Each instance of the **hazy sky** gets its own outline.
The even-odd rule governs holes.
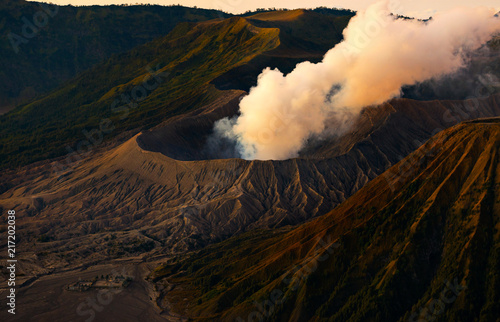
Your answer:
[[[147,3],[164,5],[175,4],[180,4],[186,6],[197,6],[203,8],[210,8],[221,9],[228,12],[239,13],[257,8],[267,8],[271,7],[284,8],[298,8],[323,6],[332,7],[345,8],[357,10],[362,9],[376,1],[372,0],[270,0],[198,0],[98,0],[50,0],[50,2],[62,5],[70,4],[75,5],[89,5],[96,4],[101,5]],[[413,16],[421,18],[426,18],[436,12],[444,10],[448,8],[459,6],[486,6],[496,8],[500,10],[500,0],[392,0],[396,7],[400,8],[397,13]]]

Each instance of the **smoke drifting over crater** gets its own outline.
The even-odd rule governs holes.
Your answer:
[[[241,156],[246,159],[284,159],[295,157],[308,139],[328,131],[340,134],[344,132],[364,107],[382,103],[392,98],[400,96],[402,87],[455,72],[466,65],[468,54],[478,49],[500,30],[500,19],[495,16],[495,9],[479,8],[459,8],[436,15],[427,22],[397,18],[391,14],[388,2],[380,2],[357,14],[344,31],[344,40],[327,53],[322,62],[315,64],[308,62],[300,63],[290,74],[285,75],[278,70],[265,69],[259,77],[257,85],[240,103],[240,115],[232,119],[222,119],[216,123],[214,129],[216,136],[234,140]]]

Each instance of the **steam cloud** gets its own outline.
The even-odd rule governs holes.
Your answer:
[[[380,2],[357,14],[344,31],[344,40],[327,53],[322,62],[315,64],[308,62],[298,64],[294,70],[286,76],[278,70],[265,69],[258,78],[258,83],[240,103],[240,117],[220,120],[213,127],[217,136],[235,140],[241,157],[248,159],[284,159],[295,157],[308,139],[327,130],[324,121],[328,120],[328,131],[342,133],[365,106],[380,104],[400,95],[402,86],[410,85],[454,72],[466,65],[468,54],[478,49],[500,30],[500,19],[495,16],[495,10],[484,8],[459,8],[436,15],[427,22],[399,19],[390,14],[388,2]]]

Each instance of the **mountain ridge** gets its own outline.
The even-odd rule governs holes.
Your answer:
[[[402,165],[411,164],[416,169],[411,175],[395,177],[387,173],[375,179],[330,213],[298,227],[278,232],[265,231],[244,234],[190,255],[180,257],[157,269],[150,277],[163,291],[158,303],[164,307],[168,300],[175,312],[200,320],[216,318],[224,322],[253,315],[269,320],[312,321],[400,321],[435,318],[439,320],[469,321],[473,319],[492,321],[500,304],[498,269],[500,262],[499,215],[499,178],[498,153],[500,146],[500,118],[460,124],[437,135],[388,171],[398,172]],[[429,307],[430,301],[443,299],[444,293],[450,301],[440,303],[445,307],[436,311]],[[187,297],[189,301],[178,301],[180,297]]]
[[[0,114],[5,112],[20,104],[24,104],[60,86],[65,82],[91,67],[108,59],[114,54],[122,53],[156,38],[167,34],[181,21],[199,21],[231,16],[219,11],[188,8],[179,6],[164,7],[160,6],[93,6],[89,7],[59,6],[45,3],[21,1],[11,1],[0,4],[0,49],[2,53],[2,61],[0,67],[0,82],[2,86],[0,92]],[[33,20],[36,15],[48,18],[35,25]]]
[[[274,228],[299,224],[328,212],[398,161],[398,157],[389,155],[395,149],[401,153],[411,152],[420,145],[414,142],[431,135],[433,129],[426,126],[427,118],[422,118],[408,129],[399,127],[399,132],[395,132],[394,124],[401,124],[415,113],[426,115],[421,111],[408,109],[402,102],[416,109],[420,103],[402,99],[365,113],[359,124],[372,124],[368,116],[379,118],[377,127],[361,128],[358,136],[347,133],[345,137],[331,143],[339,146],[328,158],[313,156],[282,161],[247,161],[239,159],[200,160],[180,161],[155,148],[168,146],[168,138],[182,137],[184,129],[205,128],[209,134],[211,123],[221,115],[234,113],[243,91],[226,91],[224,96],[200,110],[167,121],[156,128],[145,132],[112,147],[97,150],[81,162],[66,164],[64,159],[41,163],[35,167],[29,166],[2,175],[3,181],[10,183],[2,187],[0,201],[1,209],[18,209],[19,236],[23,241],[17,247],[37,256],[36,262],[26,257],[25,261],[43,267],[59,256],[81,262],[114,258],[119,254],[132,256],[139,249],[127,246],[123,252],[105,240],[115,233],[115,240],[125,245],[136,243],[148,245],[148,254],[170,254],[197,249],[253,229]],[[495,116],[498,112],[497,97],[491,97],[481,101],[479,110],[469,116]],[[441,102],[433,107],[429,103],[420,107],[439,112],[459,113],[451,102]],[[71,261],[59,261],[56,269],[70,265]],[[50,240],[37,240],[32,236],[52,236]],[[394,141],[386,141],[387,135],[394,137]],[[349,145],[347,149],[342,146],[345,139]],[[351,147],[353,137],[359,141]],[[94,243],[83,242],[91,237]],[[386,142],[388,147],[382,147],[380,142]]]
[[[0,116],[0,151],[2,168],[13,167],[60,156],[66,153],[66,144],[75,151],[83,130],[89,131],[99,126],[100,119],[109,119],[116,125],[116,130],[106,137],[111,138],[121,131],[150,128],[168,118],[203,106],[223,94],[212,81],[225,73],[250,64],[252,70],[268,62],[268,58],[257,58],[280,46],[282,36],[287,33],[273,27],[258,27],[251,24],[247,18],[234,17],[226,19],[199,23],[182,22],[167,35],[135,48],[126,53],[113,56],[106,62],[96,66],[73,79],[54,91],[5,115]],[[332,25],[337,23],[337,17],[325,17]],[[146,81],[151,90],[146,90],[142,83]],[[286,64],[295,64],[298,58],[294,58]],[[152,79],[162,79],[153,84]],[[339,23],[347,23],[343,17]],[[331,39],[332,47],[337,39]],[[319,32],[325,26],[319,26]],[[293,33],[295,28],[288,29]]]

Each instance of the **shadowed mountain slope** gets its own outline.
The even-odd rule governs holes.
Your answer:
[[[300,153],[300,158],[311,159],[328,159],[347,155],[353,159],[366,161],[370,169],[376,169],[377,175],[381,173],[417,148],[433,135],[440,131],[463,121],[481,117],[488,117],[500,115],[500,94],[485,97],[466,100],[419,101],[406,99],[395,99],[381,105],[366,108],[352,126],[350,131],[340,136],[332,134],[320,139],[311,140]],[[229,158],[235,155],[223,156],[223,150],[219,149],[214,152],[206,149],[210,142],[214,121],[226,117],[236,115],[238,108],[238,101],[222,109],[212,107],[210,115],[194,112],[165,122],[150,130],[143,132],[138,141],[145,149],[161,153],[174,159],[186,161],[196,160]],[[266,126],[265,119],[262,126]]]
[[[445,113],[457,114],[455,102],[440,101],[432,105],[402,99],[366,111],[358,123],[358,132],[337,139],[337,148],[332,150],[330,157],[310,157],[279,161],[247,161],[239,159],[180,161],[161,153],[164,147],[178,152],[184,144],[197,142],[202,146],[202,135],[198,135],[199,142],[190,137],[174,146],[167,139],[183,137],[183,131],[194,128],[203,133],[217,116],[231,113],[243,92],[239,91],[226,91],[213,104],[165,122],[158,128],[132,138],[112,149],[104,147],[81,161],[68,164],[63,157],[55,162],[43,162],[3,173],[0,206],[4,209],[17,209],[20,241],[18,247],[30,254],[36,254],[37,265],[72,265],[80,261],[101,260],[127,254],[135,254],[143,249],[137,245],[149,245],[148,251],[172,253],[195,249],[256,228],[278,227],[299,224],[329,211],[398,161],[394,153],[408,153],[417,148],[412,141],[428,138],[437,126],[444,126],[446,122],[430,116]],[[498,97],[493,96],[479,101],[480,109],[471,115],[499,115]],[[413,127],[394,126],[404,121],[414,123]],[[109,234],[115,234],[115,241],[109,245]],[[54,256],[61,256],[66,260],[54,261]],[[51,236],[39,240],[37,236]],[[34,258],[26,258],[27,263]]]
[[[3,0],[0,4],[0,50],[2,58],[0,62],[0,114],[30,100],[55,88],[96,64],[104,62],[114,54],[122,53],[156,38],[167,35],[179,22],[195,22],[231,16],[219,11],[188,8],[179,6],[84,6],[80,7],[66,6],[58,6],[20,0]]]
[[[222,94],[208,83],[227,69],[242,64],[265,51],[275,48],[279,43],[279,30],[271,28],[263,29],[251,25],[243,18],[235,17],[221,21],[215,20],[203,23],[181,23],[168,35],[136,48],[129,52],[112,58],[105,63],[95,67],[69,82],[63,87],[29,104],[19,107],[7,114],[0,116],[1,132],[1,165],[11,167],[66,154],[66,144],[76,151],[78,142],[85,139],[84,132],[97,128],[103,119],[111,119],[116,129],[104,139],[109,139],[129,129],[151,127],[168,118],[201,107]]]
[[[280,43],[278,47],[254,58],[246,64],[233,68],[212,81],[219,89],[236,89],[243,90],[248,92],[251,87],[256,85],[258,75],[267,67],[280,69],[285,74],[290,72],[295,68],[296,64],[306,60],[313,62],[319,62],[327,51],[343,39],[342,31],[347,25],[354,13],[345,13],[339,16],[321,14],[313,11],[300,9],[300,10],[270,12],[260,13],[247,17],[248,21],[254,25],[263,28],[280,28]]]
[[[500,165],[500,119],[484,119],[458,125],[438,134],[413,153],[382,175],[371,182],[330,213],[292,230],[251,232],[186,256],[182,256],[161,267],[151,276],[162,292],[159,303],[198,320],[245,321],[251,317],[271,321],[414,321],[422,319],[441,321],[494,321],[498,316],[500,305],[500,207]]]
[[[402,91],[405,98],[410,98],[422,100],[464,99],[472,97],[500,92],[500,35],[492,38],[487,44],[469,56],[467,65],[454,73],[440,77],[431,79],[412,86],[405,86]]]
[[[341,39],[341,33],[349,18],[325,16],[309,11],[297,11],[300,15],[297,22],[267,21],[264,27],[257,26],[259,20],[239,17],[195,23],[180,23],[167,35],[135,48],[128,52],[117,55],[85,72],[54,91],[0,117],[0,167],[14,167],[62,155],[67,152],[66,144],[76,151],[79,142],[85,138],[82,132],[98,128],[101,119],[111,119],[116,129],[106,136],[107,140],[126,130],[150,128],[173,116],[197,109],[213,101],[222,93],[211,82],[229,71],[249,63],[286,44],[286,50],[282,50],[282,56],[288,51],[293,56],[295,43],[301,44],[301,52],[307,53],[307,44],[311,45],[309,54],[319,56]],[[311,21],[311,17],[324,23],[309,25],[310,34],[297,31],[303,26],[302,20]],[[290,66],[307,58],[294,55]],[[262,63],[256,67],[259,73],[268,63],[264,57]],[[238,74],[241,79],[252,74]],[[287,41],[292,36],[293,42]]]

